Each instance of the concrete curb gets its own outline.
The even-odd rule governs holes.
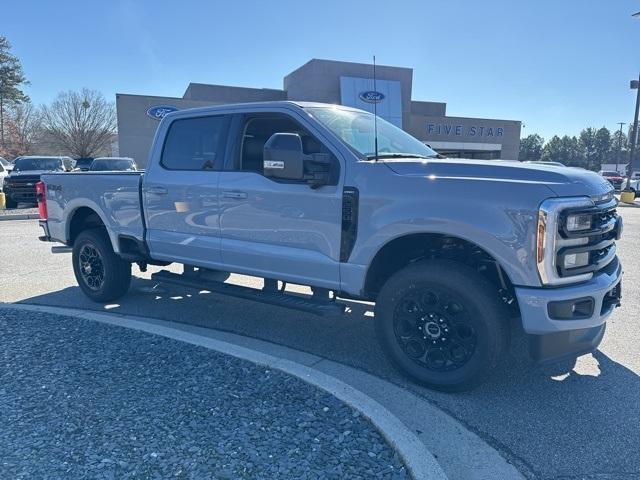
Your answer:
[[[16,220],[20,220],[39,219],[39,214],[7,214],[5,215],[0,215],[0,221]]]
[[[413,478],[417,480],[444,480],[448,478],[433,455],[416,435],[398,418],[389,410],[366,394],[333,376],[294,360],[256,350],[225,341],[201,335],[170,326],[161,325],[149,319],[119,315],[96,313],[73,309],[19,304],[3,304],[0,308],[16,309],[69,316],[142,331],[210,349],[272,368],[294,376],[329,393],[358,411],[367,418],[399,454]]]

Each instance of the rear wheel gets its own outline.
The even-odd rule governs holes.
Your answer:
[[[448,391],[460,391],[472,388],[483,382],[498,365],[508,347],[509,339],[508,314],[491,284],[477,272],[468,266],[447,260],[429,260],[405,267],[390,278],[380,291],[375,308],[376,327],[378,338],[385,352],[401,371],[431,388]]]
[[[81,232],[74,243],[72,258],[75,277],[81,289],[92,300],[98,302],[108,302],[118,299],[128,291],[131,280],[131,264],[120,258],[113,250],[109,237],[103,229],[94,229]]]

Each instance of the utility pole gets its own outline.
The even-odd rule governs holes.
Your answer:
[[[621,156],[622,150],[623,126],[627,123],[623,122],[617,122],[620,126],[619,133],[619,140],[618,144],[619,148],[618,154],[616,157],[616,172],[618,172],[619,162]]]
[[[630,83],[630,88],[637,90],[634,121],[632,137],[630,140],[630,150],[628,170],[627,189],[631,187],[631,180],[634,168],[634,160],[635,150],[637,142],[638,132],[638,119],[640,111],[640,74],[638,80],[632,80]]]

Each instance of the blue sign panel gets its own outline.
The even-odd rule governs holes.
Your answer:
[[[367,91],[359,92],[359,98],[363,101],[369,103],[379,103],[383,101],[385,97],[383,93],[371,90]]]
[[[399,81],[393,80],[378,80],[374,83],[372,78],[351,77],[340,76],[340,103],[343,105],[353,107],[373,113],[375,110],[378,116],[401,128],[402,128],[402,102],[401,85]]]
[[[178,108],[174,106],[170,105],[155,105],[146,110],[146,114],[151,118],[156,120],[160,120],[167,114],[178,110]]]

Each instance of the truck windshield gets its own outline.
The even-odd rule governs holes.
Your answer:
[[[24,158],[15,160],[14,168],[14,172],[34,170],[42,170],[49,171],[64,170],[62,161],[59,159],[37,158]]]
[[[375,156],[375,128],[374,115],[366,112],[346,110],[339,108],[312,107],[304,109],[328,128],[350,147],[364,157],[372,160]],[[411,157],[426,158],[438,158],[436,152],[418,140],[392,124],[379,117],[377,117],[378,157],[382,159],[387,158]]]

